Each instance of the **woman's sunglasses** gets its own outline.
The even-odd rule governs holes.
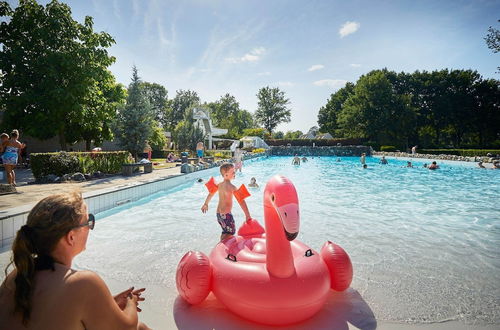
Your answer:
[[[95,225],[95,218],[93,214],[88,214],[88,220],[87,222],[74,227],[75,228],[83,227],[88,226],[89,226],[90,229],[93,230]]]

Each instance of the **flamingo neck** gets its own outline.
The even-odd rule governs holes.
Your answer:
[[[287,278],[291,276],[295,273],[295,269],[293,261],[293,257],[290,244],[285,235],[283,226],[275,209],[272,205],[266,204],[264,206],[265,225],[266,231],[266,264],[268,272],[272,275],[279,278]]]

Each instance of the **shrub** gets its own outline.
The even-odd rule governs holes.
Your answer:
[[[395,152],[397,150],[395,146],[388,146],[384,145],[380,147],[380,151],[385,152],[383,151],[388,152]]]
[[[266,151],[266,149],[262,148],[255,148],[257,149],[253,149],[252,152],[255,153],[262,153]]]
[[[48,160],[48,168],[50,172],[46,174],[54,174],[58,176],[61,176],[65,174],[72,174],[79,171],[80,167],[78,157],[74,154],[63,151],[55,154],[51,155]]]
[[[30,154],[30,160],[33,176],[38,179],[49,174],[61,176],[65,174],[72,174],[76,172],[89,173],[94,173],[98,171],[104,173],[113,174],[121,172],[121,168],[122,164],[129,163],[129,152],[123,151],[116,152],[100,152],[96,153],[90,152],[70,152],[48,153],[34,153]]]

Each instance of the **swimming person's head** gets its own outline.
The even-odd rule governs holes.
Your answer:
[[[89,230],[84,227],[93,228],[95,220],[91,214],[87,219],[87,208],[80,193],[73,192],[48,196],[37,203],[29,213],[26,224],[18,230],[12,246],[12,260],[8,267],[13,263],[16,269],[15,288],[15,301],[16,311],[20,311],[24,324],[28,322],[32,306],[31,297],[34,289],[33,285],[36,270],[54,269],[54,262],[64,262],[53,255],[60,247],[73,257],[85,249]]]
[[[254,177],[253,176],[250,180],[251,185],[252,184],[255,184],[256,182],[256,178]]]
[[[200,179],[196,179],[198,180],[196,181],[200,183],[204,181],[203,180],[202,178],[198,178]]]
[[[230,179],[234,178],[235,174],[234,170],[234,164],[226,162],[220,166],[220,172],[222,176],[226,179]]]

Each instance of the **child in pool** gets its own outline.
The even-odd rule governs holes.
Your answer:
[[[231,212],[233,203],[233,194],[237,193],[238,189],[231,182],[235,177],[235,168],[233,164],[229,163],[225,163],[220,166],[220,172],[223,177],[224,181],[218,184],[216,190],[210,191],[201,209],[204,214],[208,211],[208,204],[217,190],[219,193],[219,201],[216,213],[218,222],[222,228],[222,233],[220,239],[222,241],[233,236],[235,233],[235,225],[233,216]],[[240,198],[240,199],[237,198],[240,205],[248,221],[251,217],[247,205],[244,199]]]
[[[254,188],[258,188],[259,186],[256,182],[256,178],[254,177],[252,177],[248,186]]]

